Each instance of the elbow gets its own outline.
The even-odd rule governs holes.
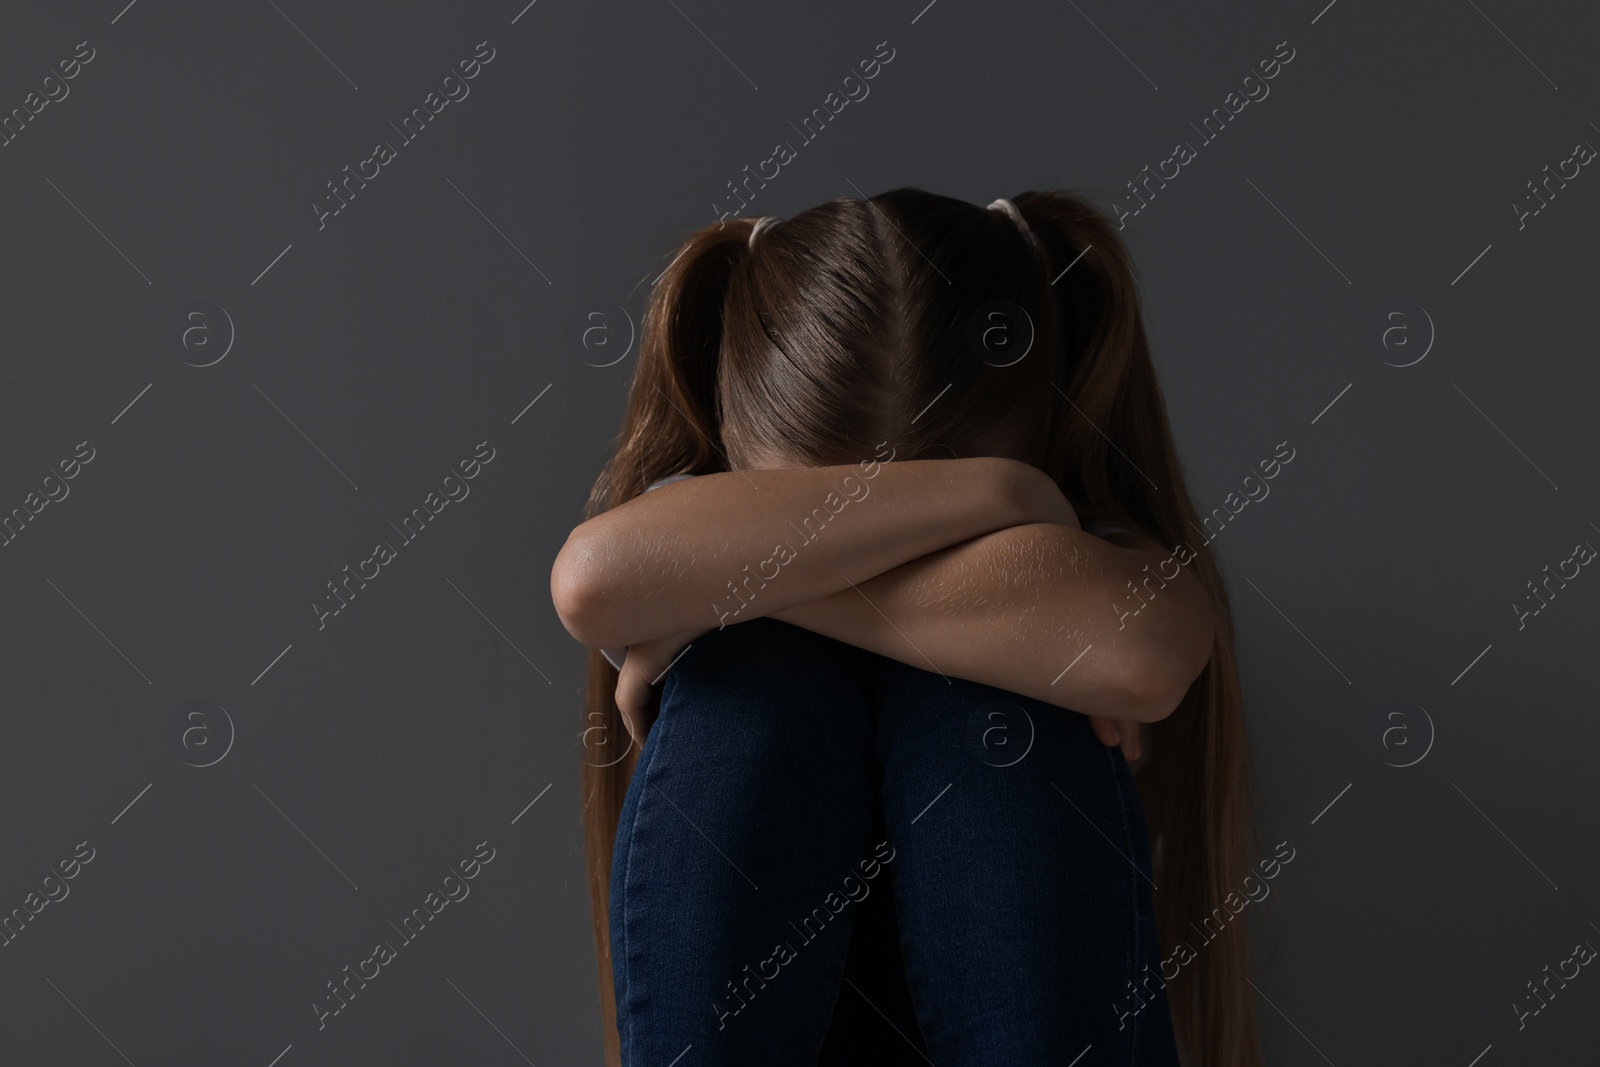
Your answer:
[[[1195,640],[1186,648],[1152,648],[1126,681],[1125,690],[1130,706],[1127,718],[1144,723],[1154,723],[1165,719],[1177,709],[1211,660],[1213,631],[1208,625],[1203,632],[1194,634]]]
[[[609,599],[603,580],[603,570],[593,548],[576,529],[567,539],[552,565],[550,584],[552,603],[563,626],[576,640],[589,647],[605,647],[619,643],[612,634],[606,606]]]
[[[1193,679],[1175,680],[1169,668],[1154,668],[1140,671],[1136,677],[1130,679],[1125,687],[1126,711],[1117,717],[1141,723],[1157,723],[1172,714],[1181,703]]]

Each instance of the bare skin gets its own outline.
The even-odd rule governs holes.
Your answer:
[[[916,667],[996,686],[1086,714],[1103,744],[1121,745],[1131,762],[1140,756],[1138,725],[1170,715],[1209,658],[1215,619],[1199,582],[1180,568],[1134,617],[1130,582],[1139,587],[1170,553],[1151,539],[1120,533],[1101,538],[1082,532],[1074,511],[1047,475],[1020,461],[995,456],[812,468],[766,469],[708,475],[660,487],[576,528],[552,569],[552,595],[563,624],[585,645],[630,647],[615,694],[629,731],[641,742],[650,724],[659,677],[692,641],[715,627],[759,617],[777,618]],[[811,530],[798,526],[814,514]]]
[[[779,543],[801,544],[794,559],[755,577],[759,601],[736,616],[742,622],[851,587],[910,560],[971,538],[1026,522],[1077,523],[1070,506],[1041,473],[1014,460],[986,457],[964,460],[932,460],[721,472],[663,486],[585,522],[572,531],[553,564],[551,590],[560,620],[579,641],[595,647],[634,645],[675,633],[725,624],[715,605],[730,601],[729,583],[760,567]],[[809,518],[822,535],[809,544],[802,526]],[[832,493],[836,515],[826,505]]]

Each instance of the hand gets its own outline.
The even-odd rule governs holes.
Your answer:
[[[656,713],[658,695],[653,688],[661,679],[671,665],[694,640],[709,632],[708,629],[688,631],[629,646],[615,691],[615,698],[627,729],[636,744],[642,747]]]
[[[1109,747],[1120,746],[1126,761],[1131,765],[1135,764],[1142,756],[1141,735],[1141,726],[1138,722],[1114,720],[1091,716],[1089,719],[1092,731],[1103,744]]]

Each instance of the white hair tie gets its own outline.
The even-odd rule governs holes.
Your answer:
[[[781,220],[775,216],[764,216],[757,219],[749,234],[748,243],[748,247],[753,249],[757,236],[767,228]]]
[[[987,205],[987,210],[998,210],[1010,217],[1023,235],[1032,237],[1031,232],[1025,219],[1013,202],[1005,198],[1000,198]]]
[[[1010,199],[1000,198],[987,205],[987,209],[999,211],[1009,217],[1028,241],[1038,257],[1048,262],[1048,255],[1044,245],[1038,236],[1032,232],[1021,212]]]

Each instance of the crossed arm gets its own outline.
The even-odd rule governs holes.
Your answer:
[[[1211,656],[1214,618],[1203,588],[1186,570],[1151,587],[1143,584],[1169,552],[1153,540],[1129,534],[1089,535],[1048,475],[1018,460],[980,457],[827,467],[721,472],[663,486],[579,525],[568,538],[552,568],[552,596],[563,625],[585,645],[630,647],[617,695],[625,714],[639,715],[656,675],[694,638],[711,629],[760,617],[776,618],[914,666],[1006,689],[1103,720],[1155,722],[1172,712]]]

